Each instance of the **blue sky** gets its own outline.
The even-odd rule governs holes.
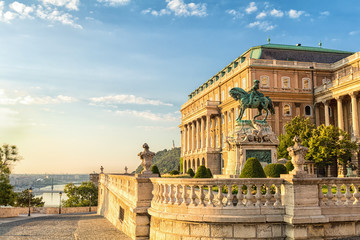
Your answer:
[[[300,43],[307,46],[317,46],[321,39],[324,48],[359,51],[360,28],[358,19],[360,7],[357,1],[245,1],[215,0],[204,1],[186,0],[31,0],[0,1],[0,122],[1,142],[17,145],[24,159],[15,165],[14,173],[85,173],[97,171],[102,164],[107,172],[121,172],[126,165],[133,171],[140,162],[137,155],[145,141],[153,151],[170,148],[174,139],[176,145],[180,146],[180,107],[187,99],[187,95],[250,47],[265,44],[269,36],[272,43],[293,44]]]

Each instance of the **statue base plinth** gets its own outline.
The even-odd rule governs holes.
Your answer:
[[[277,159],[277,153],[278,139],[268,123],[264,121],[242,120],[236,122],[235,130],[226,138],[227,146],[225,150],[228,154],[226,166],[225,170],[223,174],[230,176],[232,175],[239,176],[247,159],[251,157],[256,157],[264,167],[266,165],[270,163],[276,163]]]

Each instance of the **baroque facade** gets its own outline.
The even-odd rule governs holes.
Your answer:
[[[357,94],[360,90],[360,52],[351,52],[313,47],[273,44],[269,43],[251,48],[244,53],[191,93],[188,100],[181,108],[181,155],[183,159],[185,173],[190,167],[195,171],[201,165],[209,167],[214,174],[222,174],[227,164],[228,153],[226,139],[235,128],[235,120],[239,113],[238,103],[229,94],[229,90],[234,87],[240,87],[247,91],[251,89],[254,79],[260,80],[260,91],[271,98],[275,107],[275,114],[269,117],[267,121],[277,136],[283,133],[285,124],[298,115],[310,118],[316,125],[325,124],[333,124],[350,133],[355,141],[359,136],[359,98]],[[251,119],[257,114],[257,110],[247,109],[243,119]]]

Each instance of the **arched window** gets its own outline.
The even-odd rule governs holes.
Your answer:
[[[206,159],[202,158],[202,165],[205,166],[205,160]]]
[[[290,88],[290,77],[285,76],[281,78],[282,84],[282,88]]]
[[[228,122],[231,122],[231,112],[229,112],[228,115]]]
[[[309,78],[302,78],[302,81],[303,89],[311,89],[311,82]]]
[[[235,87],[238,87],[238,83],[235,83]]]
[[[238,108],[235,108],[235,118],[238,118]]]
[[[184,171],[186,174],[187,170],[187,161],[185,159],[184,164],[183,168],[184,166]]]
[[[197,162],[197,169],[200,165],[200,161],[198,157]]]
[[[246,87],[246,80],[244,77],[242,80],[242,88],[245,89]]]
[[[218,145],[218,137],[215,133],[215,146],[217,149]]]
[[[305,105],[305,116],[311,116],[312,115],[311,106],[307,105],[306,107]]]
[[[192,162],[192,168],[195,172],[195,159],[193,159]]]
[[[215,96],[215,101],[219,101],[219,98],[217,93]]]
[[[283,107],[283,115],[286,116],[291,116],[291,106],[289,104],[285,104]]]
[[[261,76],[260,79],[260,86],[263,88],[268,88],[269,86],[269,77],[265,75],[263,76]]]

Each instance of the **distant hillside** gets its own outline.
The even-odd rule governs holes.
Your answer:
[[[158,168],[161,173],[167,173],[173,170],[177,170],[179,169],[180,161],[180,155],[181,149],[180,147],[169,150],[165,149],[161,151],[157,152],[153,159],[153,165],[157,165]],[[135,172],[139,174],[142,170],[142,166],[140,164],[139,166]]]

